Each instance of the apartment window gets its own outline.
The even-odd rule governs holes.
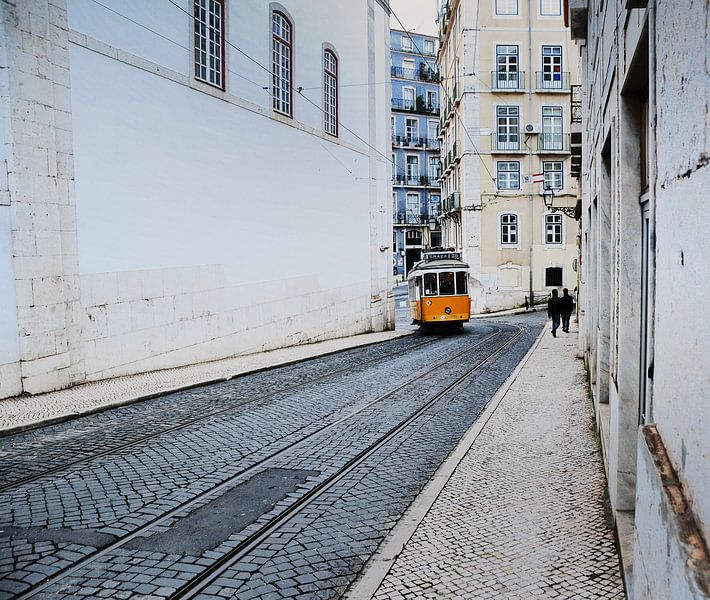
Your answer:
[[[391,118],[391,125],[392,135],[395,136],[396,134],[396,123],[395,118],[393,115]]]
[[[412,51],[412,41],[410,37],[405,34],[401,36],[401,49],[407,51]]]
[[[496,87],[499,89],[516,89],[520,87],[519,82],[519,47],[516,45],[496,45]]]
[[[543,16],[561,16],[561,0],[540,0],[540,14]]]
[[[395,154],[392,154],[392,160],[391,158],[392,166],[392,181],[396,181],[397,177],[396,178],[397,173],[397,169],[396,160]]]
[[[562,267],[549,267],[545,269],[545,285],[548,287],[561,287],[563,284],[562,271]]]
[[[272,16],[272,73],[273,109],[288,116],[292,116],[292,75],[293,69],[292,46],[292,26],[289,20],[280,12],[274,12]]]
[[[426,99],[427,109],[431,110],[437,106],[437,92],[429,90],[426,93]]]
[[[542,144],[541,148],[544,150],[563,150],[563,109],[559,106],[542,106],[542,127],[541,140]]]
[[[562,222],[562,215],[559,213],[550,213],[545,215],[545,245],[562,245],[563,241]]]
[[[224,90],[224,7],[223,0],[194,0],[193,14],[194,18],[194,60],[195,78]]]
[[[403,99],[403,108],[406,110],[414,110],[415,106],[415,102],[416,92],[415,88],[411,87],[402,87]]]
[[[405,123],[405,134],[408,141],[411,142],[417,138],[418,138],[418,120],[413,118],[406,118]]]
[[[540,87],[544,89],[562,89],[562,46],[542,46],[542,69]]]
[[[429,156],[429,167],[428,173],[430,178],[435,181],[440,177],[440,158],[433,156]]]
[[[408,155],[406,158],[406,169],[407,179],[409,183],[418,183],[419,171],[419,157],[415,155]]]
[[[424,53],[429,55],[433,55],[434,53],[434,41],[432,40],[424,40]]]
[[[338,137],[338,62],[334,53],[327,49],[324,53],[324,131],[329,134]]]
[[[517,161],[499,161],[497,164],[497,186],[499,190],[516,190],[520,189],[520,163]]]
[[[439,124],[438,121],[433,120],[429,120],[427,124],[427,135],[430,140],[436,140],[438,136],[438,128]]]
[[[543,161],[544,184],[545,188],[549,187],[554,190],[558,190],[563,189],[563,161]]]
[[[504,213],[500,215],[500,237],[501,245],[518,245],[518,215],[511,213]]]
[[[495,15],[518,15],[518,0],[495,0]]]
[[[518,150],[520,145],[519,128],[519,107],[515,106],[508,105],[497,107],[497,150]]]
[[[418,193],[410,193],[412,192],[406,194],[406,206],[407,222],[410,223],[414,222],[418,219],[420,206],[419,205],[420,199]]]

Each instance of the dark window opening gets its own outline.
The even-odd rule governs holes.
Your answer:
[[[562,268],[558,267],[548,267],[545,271],[545,285],[548,287],[558,287],[563,285],[563,272]]]

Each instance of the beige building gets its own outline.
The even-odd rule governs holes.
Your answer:
[[[528,296],[546,297],[553,288],[575,288],[578,226],[574,217],[577,200],[576,179],[571,176],[571,156],[572,90],[577,88],[577,51],[564,24],[562,0],[449,0],[443,3],[439,18],[440,42],[438,61],[442,77],[442,113],[439,132],[442,142],[442,245],[459,249],[470,266],[475,280],[472,291],[475,313],[522,305]],[[546,187],[552,200],[553,210],[547,209],[543,196]],[[567,215],[559,211],[557,207],[567,207]]]

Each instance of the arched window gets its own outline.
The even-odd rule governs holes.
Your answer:
[[[274,110],[290,117],[293,115],[292,81],[293,65],[293,39],[292,24],[284,14],[274,11],[272,15],[272,86],[273,106]]]
[[[500,241],[501,245],[518,245],[518,216],[513,213],[504,213],[500,215]]]
[[[338,63],[337,58],[333,52],[329,50],[324,50],[324,131],[327,133],[336,137],[338,136]]]

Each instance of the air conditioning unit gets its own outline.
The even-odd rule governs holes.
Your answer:
[[[525,125],[524,130],[526,134],[538,134],[540,131],[539,125],[533,123],[529,123]]]

